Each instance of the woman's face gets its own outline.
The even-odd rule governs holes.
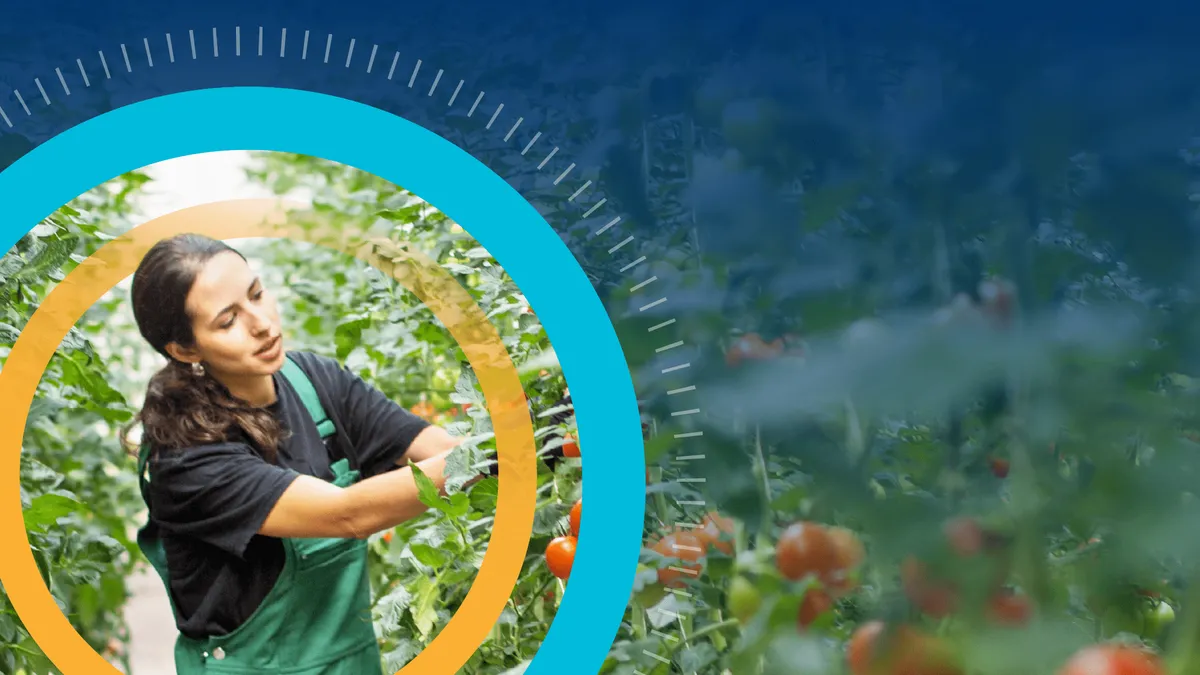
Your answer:
[[[223,252],[210,259],[198,275],[187,299],[195,343],[189,355],[202,361],[207,371],[219,378],[238,379],[272,374],[280,369],[285,358],[277,303],[245,261],[234,252]]]

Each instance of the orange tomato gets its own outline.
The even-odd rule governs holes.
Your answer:
[[[735,367],[745,360],[768,360],[782,355],[786,348],[783,338],[778,338],[768,344],[756,333],[747,333],[735,340],[730,346],[725,355],[727,365]]]
[[[962,557],[972,557],[983,550],[985,534],[981,526],[972,517],[964,516],[949,520],[943,527],[943,531],[951,547],[955,553]]]
[[[574,433],[569,433],[566,437],[564,445],[562,447],[563,456],[566,457],[577,458],[581,457],[577,439]]]
[[[412,407],[410,410],[413,414],[424,419],[431,419],[435,413],[435,410],[432,404],[427,401],[421,401]]]
[[[705,546],[711,547],[727,555],[732,555],[734,551],[735,524],[733,520],[723,516],[715,511],[706,515],[698,528],[693,533],[700,539]]]
[[[992,458],[989,463],[993,474],[998,478],[1003,479],[1008,476],[1010,468],[1010,464],[1009,460],[1001,458]]]
[[[704,545],[700,538],[688,532],[678,531],[664,537],[653,545],[652,550],[668,559],[657,571],[658,581],[666,587],[683,587],[685,579],[696,579],[703,568]]]
[[[581,512],[581,507],[582,501],[580,500],[575,503],[570,512],[569,519],[571,536],[578,537],[580,528]]]
[[[545,557],[547,566],[553,575],[560,579],[567,579],[570,574],[576,549],[577,539],[572,536],[555,537],[546,548]]]
[[[1059,670],[1058,675],[1165,675],[1167,671],[1164,663],[1157,654],[1147,649],[1127,644],[1108,643],[1085,646],[1075,653]]]
[[[818,618],[833,607],[834,600],[831,594],[823,589],[811,586],[806,592],[802,600],[798,611],[797,624],[799,629],[804,630]]]
[[[834,548],[837,558],[837,567],[827,575],[824,581],[833,591],[844,592],[850,590],[853,585],[851,574],[860,566],[865,557],[865,550],[862,543],[857,534],[847,528],[835,527],[827,531]]]
[[[777,542],[775,563],[778,570],[785,578],[793,581],[800,580],[811,573],[821,579],[827,578],[839,565],[838,551],[834,542],[824,527],[817,523],[804,521],[792,524],[784,531]]]
[[[1033,605],[1030,599],[1024,595],[1005,590],[994,594],[989,601],[987,611],[989,619],[994,623],[999,625],[1020,626],[1027,624],[1033,614]]]
[[[945,643],[908,625],[900,625],[885,635],[886,624],[877,620],[862,624],[852,636],[847,647],[847,662],[852,675],[961,675],[964,671],[952,654]]]
[[[951,584],[938,582],[928,578],[926,565],[911,555],[902,563],[901,570],[902,589],[905,595],[914,606],[930,616],[938,618],[951,614],[956,609],[958,598],[957,589]]]

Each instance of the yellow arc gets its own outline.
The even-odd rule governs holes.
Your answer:
[[[533,429],[519,375],[494,326],[464,288],[436,262],[391,241],[376,240],[321,224],[310,211],[301,218],[302,206],[272,199],[251,199],[211,203],[185,209],[148,221],[105,245],[70,272],[47,296],[21,333],[0,375],[0,402],[6,412],[0,418],[0,446],[10,452],[8,461],[0,462],[0,539],[8,550],[0,559],[0,581],[28,632],[57,667],[67,675],[120,674],[75,631],[57,605],[41,577],[31,551],[20,505],[20,452],[29,409],[47,365],[68,332],[105,293],[131,274],[154,242],[179,233],[194,232],[220,239],[255,238],[286,238],[325,246],[351,254],[396,279],[430,308],[462,347],[482,387],[494,427],[500,471],[500,487],[492,536],[475,582],[457,612],[431,643],[397,674],[450,675],[459,671],[493,628],[518,580],[532,531],[536,499],[536,461]]]

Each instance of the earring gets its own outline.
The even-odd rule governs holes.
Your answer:
[[[200,377],[205,374],[205,370],[202,364],[197,362],[191,364],[191,367],[193,375]]]

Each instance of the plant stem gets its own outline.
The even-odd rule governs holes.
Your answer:
[[[769,477],[761,440],[761,427],[756,423],[754,446],[757,463],[757,467],[760,472],[761,484],[762,509],[760,530],[757,536],[758,546],[765,549],[769,543],[768,538],[773,523],[772,510],[773,498],[769,482]]]

